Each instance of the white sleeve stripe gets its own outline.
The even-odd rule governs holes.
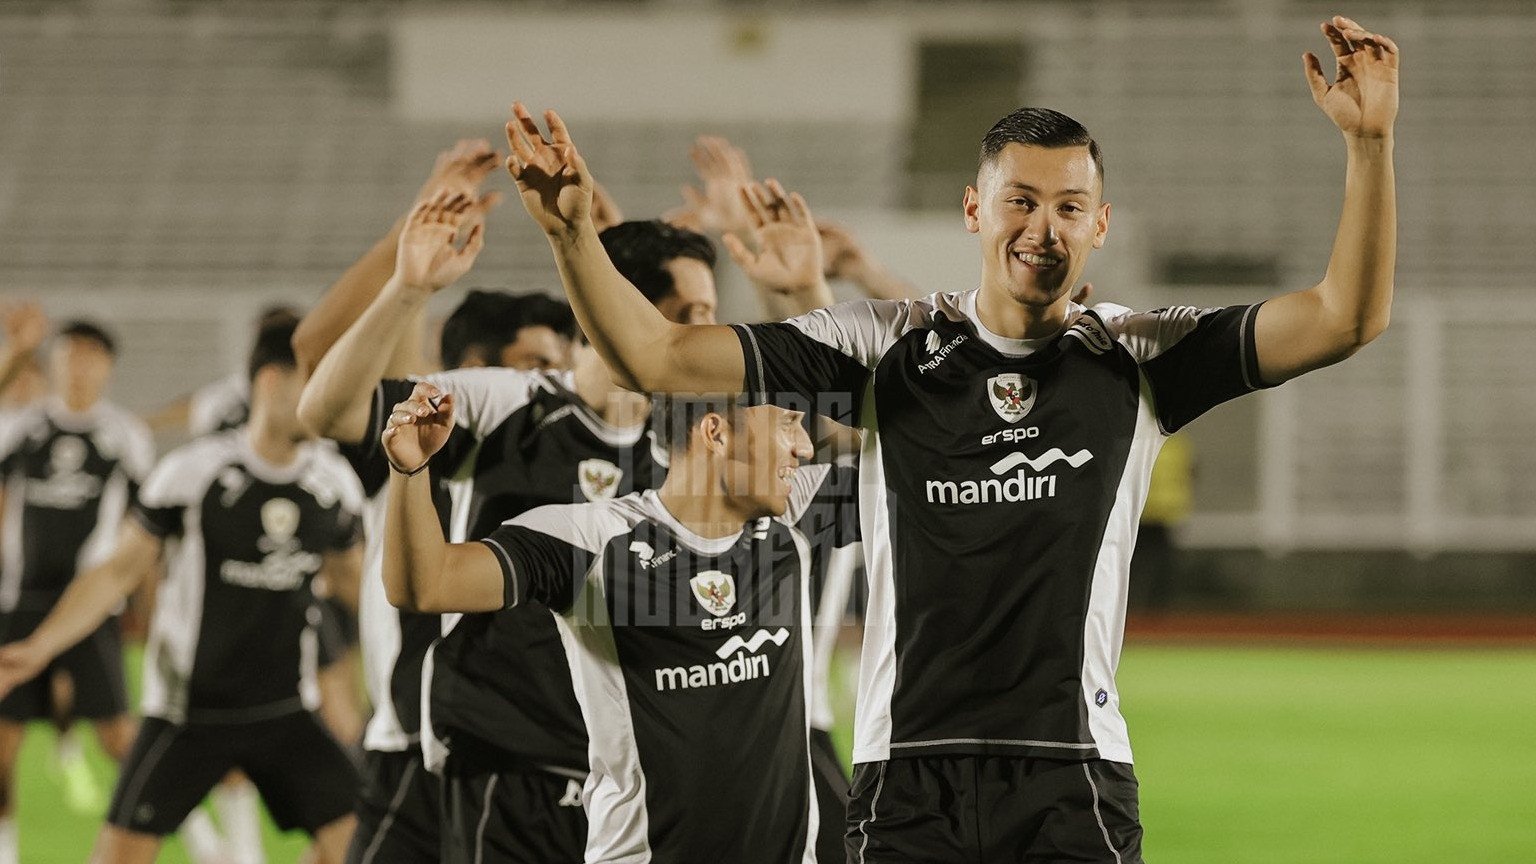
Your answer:
[[[1239,337],[1239,349],[1241,374],[1244,386],[1251,391],[1261,389],[1250,373],[1250,366],[1256,371],[1258,367],[1258,359],[1256,355],[1256,350],[1251,354],[1249,349],[1250,339],[1250,328],[1255,320],[1260,304],[1255,304],[1243,316],[1240,324]]]
[[[762,353],[755,334],[750,327],[743,325],[732,325],[741,333],[745,335],[751,347],[751,353],[752,369],[756,371],[754,381],[761,390],[747,393],[752,404],[758,404],[766,402],[768,398],[766,388],[764,363]]]
[[[493,553],[497,555],[506,573],[506,581],[511,587],[511,600],[506,604],[506,608],[517,606],[520,602],[520,595],[516,571],[509,553],[500,543],[489,537],[479,541],[492,549]]]

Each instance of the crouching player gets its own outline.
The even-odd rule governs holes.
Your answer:
[[[813,451],[799,413],[772,406],[742,409],[729,400],[693,399],[662,402],[655,428],[671,456],[671,470],[660,489],[592,503],[538,507],[504,524],[480,543],[446,544],[432,505],[430,480],[420,470],[453,429],[454,396],[424,382],[390,414],[382,442],[392,466],[386,513],[384,568],[386,590],[396,606],[426,612],[484,612],[537,600],[554,610],[590,740],[590,772],[582,796],[589,820],[586,862],[815,862],[816,809],[811,778],[806,707],[810,636],[807,593],[808,545],[793,525],[827,475],[827,466],[798,467]]]

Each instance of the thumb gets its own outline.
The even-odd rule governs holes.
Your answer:
[[[1309,51],[1303,54],[1304,71],[1314,102],[1321,106],[1329,88],[1318,57]]]
[[[739,238],[732,233],[727,233],[721,236],[722,243],[737,265],[746,270],[755,264],[755,258],[753,254]]]

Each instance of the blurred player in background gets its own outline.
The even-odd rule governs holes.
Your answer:
[[[290,347],[292,327],[278,325],[259,334],[250,362],[252,405],[249,426],[200,439],[168,455],[151,474],[139,497],[136,519],[125,522],[111,556],[73,580],[35,632],[0,649],[0,691],[11,693],[101,624],[156,564],[172,538],[178,540],[159,593],[145,665],[144,721],[125,764],[95,854],[104,862],[153,862],[164,836],[173,832],[226,772],[239,768],[255,783],[280,829],[302,828],[314,836],[322,862],[341,862],[353,826],[350,811],[358,777],[346,754],[311,712],[318,700],[310,581],[322,574],[337,586],[355,585],[358,570],[360,489],[349,467],[331,450],[308,440],[293,411],[302,383]]]
[[[134,415],[104,399],[116,360],[116,342],[101,326],[79,319],[61,326],[47,356],[50,393],[13,413],[0,429],[0,507],[5,531],[0,540],[0,642],[27,638],[42,622],[77,575],[110,556],[124,518],[155,458],[148,429]],[[102,803],[79,742],[68,730],[75,717],[91,721],[100,745],[112,758],[121,760],[133,740],[135,724],[127,711],[120,626],[114,609],[46,666],[0,699],[0,861],[15,861],[14,770],[26,723],[39,719],[54,722],[60,733],[59,756],[68,800],[79,810],[98,810]],[[34,308],[18,313],[6,350],[13,356],[31,355],[48,326],[40,311]]]

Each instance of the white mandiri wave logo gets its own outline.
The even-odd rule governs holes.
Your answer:
[[[688,666],[678,666],[654,670],[657,691],[702,688],[753,680],[771,675],[769,657],[758,653],[767,642],[781,647],[790,637],[789,631],[782,627],[774,631],[760,629],[747,639],[734,635],[724,642],[715,653],[722,661]]]
[[[1013,503],[1056,497],[1058,474],[1043,475],[1033,474],[1063,461],[1074,470],[1086,464],[1094,458],[1089,450],[1082,449],[1069,456],[1059,448],[1053,448],[1033,459],[1019,452],[1009,454],[991,465],[989,470],[998,477],[981,480],[949,481],[925,480],[926,501],[931,504],[959,504]],[[1005,480],[999,478],[1016,468],[1018,473]]]

